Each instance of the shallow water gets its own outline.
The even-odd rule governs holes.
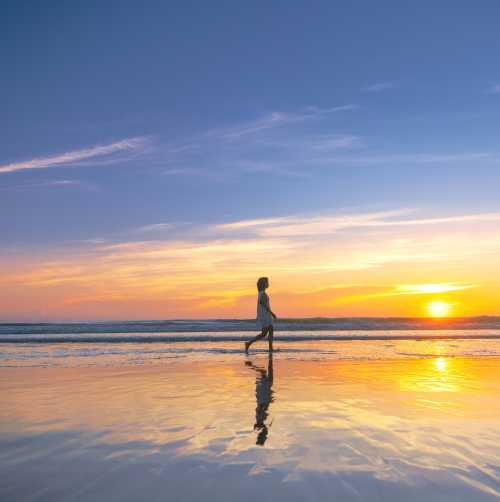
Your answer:
[[[83,325],[79,324],[70,332],[50,331],[56,325],[12,325],[16,328],[8,331],[5,324],[0,335],[0,367],[106,366],[111,365],[146,365],[169,361],[174,359],[231,361],[240,359],[244,342],[256,332],[237,331],[133,332],[99,332],[95,329],[115,329],[118,325],[111,323],[93,324],[84,333]],[[275,331],[275,345],[281,358],[294,359],[380,360],[444,356],[449,357],[500,357],[500,333],[498,329],[449,329],[323,330],[317,329],[310,331],[296,329],[292,331]],[[251,348],[253,352],[266,352],[266,342],[260,342]],[[158,328],[157,323],[142,323],[144,329]],[[137,323],[129,323],[129,328],[137,327]],[[229,320],[219,322],[229,324]]]
[[[420,357],[388,360],[295,359],[284,353],[275,354],[271,363],[267,355],[260,353],[246,357],[241,354],[159,361],[155,364],[51,368],[4,368],[0,370],[2,405],[0,412],[0,500],[257,500],[411,500],[444,501],[497,500],[500,495],[500,367],[498,358]]]
[[[240,360],[244,348],[243,341],[249,338],[249,334],[232,334],[229,340],[219,333],[208,333],[208,339],[195,341],[188,333],[183,341],[162,340],[129,342],[121,333],[117,341],[109,340],[106,334],[101,341],[86,340],[82,342],[79,335],[71,335],[71,341],[49,343],[50,336],[43,335],[44,342],[0,343],[0,367],[53,367],[139,365],[148,365],[162,363],[178,359],[227,362]],[[338,333],[329,332],[318,339],[312,332],[302,332],[293,338],[285,333],[276,333],[274,345],[281,360],[377,360],[410,359],[426,357],[485,357],[500,356],[500,339],[488,337],[488,333],[476,331],[474,337],[461,338],[460,333],[439,331],[425,332],[418,338],[406,332],[377,332],[377,337],[357,337],[350,331],[347,338],[338,338]],[[263,341],[252,346],[251,353],[266,353],[268,343]]]

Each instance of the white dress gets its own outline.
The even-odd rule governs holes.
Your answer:
[[[270,312],[267,309],[268,309],[270,310],[270,303],[268,295],[263,291],[258,292],[257,307],[257,324],[260,329],[262,329],[268,326],[273,325],[273,318]],[[263,297],[264,302],[267,307],[266,309],[260,302]]]

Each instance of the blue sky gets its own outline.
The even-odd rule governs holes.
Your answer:
[[[424,2],[412,6],[398,2],[363,3],[305,2],[241,5],[228,2],[185,6],[181,3],[87,2],[79,6],[62,2],[39,3],[5,3],[2,19],[2,143],[0,163],[4,165],[112,144],[128,138],[144,138],[145,146],[119,155],[96,155],[84,161],[0,174],[2,235],[8,244],[97,237],[140,225],[173,220],[215,221],[373,205],[389,207],[409,204],[451,212],[466,208],[493,209],[497,203],[500,91],[498,19],[500,8],[497,2],[483,2],[480,7],[468,2]],[[338,138],[337,148],[316,148],[317,163],[304,143]],[[221,140],[214,132],[244,129],[247,124],[258,126],[237,138]],[[185,151],[172,154],[171,150],[188,145]],[[345,111],[327,112],[345,106]],[[202,144],[189,150],[189,144]]]
[[[194,2],[53,2],[6,2],[2,3],[0,56],[1,68],[0,226],[2,254],[47,253],[87,242],[115,243],[186,238],[185,228],[271,218],[320,218],[335,215],[414,211],[408,218],[452,218],[497,213],[500,176],[500,81],[498,21],[500,14],[499,2],[292,2]],[[188,239],[203,239],[194,231]]]

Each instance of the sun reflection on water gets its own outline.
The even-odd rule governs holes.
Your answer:
[[[401,375],[401,388],[408,391],[437,393],[446,392],[459,392],[461,387],[462,376],[460,372],[460,367],[453,358],[443,357],[431,358],[419,362],[414,371],[410,363],[408,371]]]
[[[438,371],[442,372],[446,371],[448,360],[442,357],[439,357],[434,360],[434,362],[436,367]]]

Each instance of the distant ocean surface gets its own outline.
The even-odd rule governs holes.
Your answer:
[[[243,342],[258,331],[254,320],[167,320],[163,321],[137,321],[58,323],[0,323],[0,367],[35,366],[67,366],[129,364],[144,364],[175,358],[205,359],[214,356],[225,359],[240,356],[243,351]],[[275,323],[275,344],[279,357],[305,359],[387,359],[417,357],[465,357],[500,356],[500,317],[476,317],[445,319],[411,318],[327,318],[281,319]],[[252,346],[252,352],[265,352],[267,345],[265,341]]]
[[[62,323],[0,323],[0,342],[11,342],[9,335],[58,335],[87,334],[174,333],[232,333],[257,331],[255,320],[215,320],[174,320],[128,321],[80,322]],[[482,316],[484,317],[451,318],[447,319],[413,318],[302,318],[279,319],[275,324],[276,331],[348,331],[357,330],[361,331],[430,330],[497,330],[500,335],[500,317]]]

